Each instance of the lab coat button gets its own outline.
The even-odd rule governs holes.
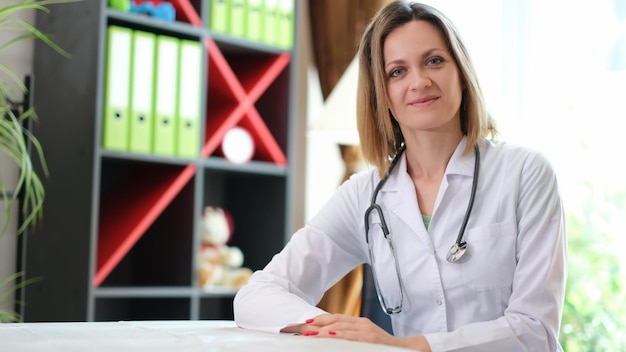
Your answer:
[[[441,306],[443,302],[441,301],[443,300],[438,300],[436,301],[438,306],[439,304]]]

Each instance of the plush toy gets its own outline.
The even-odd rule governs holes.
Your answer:
[[[130,5],[129,12],[141,15],[145,15],[149,17],[153,17],[159,19],[170,22],[176,21],[176,11],[174,7],[171,2],[160,0],[135,0],[130,2],[129,7]]]
[[[157,18],[165,21],[172,22],[176,21],[176,10],[171,2],[162,0],[108,0],[108,6],[113,9],[120,11]]]
[[[242,251],[238,247],[226,245],[231,239],[234,229],[234,225],[232,218],[228,212],[221,208],[209,206],[204,209],[200,223],[200,232],[202,244],[199,256],[199,285],[203,288],[219,287],[239,288],[247,282],[253,272],[248,268],[242,267],[244,259]]]

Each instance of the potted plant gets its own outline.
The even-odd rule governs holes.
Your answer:
[[[5,182],[0,176],[0,196],[5,205],[4,219],[0,216],[0,239],[7,233],[11,213],[14,207],[19,207],[21,218],[17,231],[18,235],[23,234],[27,228],[36,226],[43,216],[43,204],[45,197],[45,191],[41,178],[48,173],[42,148],[37,139],[27,127],[36,117],[35,110],[26,103],[14,101],[11,96],[20,95],[27,96],[28,89],[23,79],[17,76],[9,66],[0,59],[0,122],[0,153],[7,155],[9,160],[15,162],[19,173],[16,184],[10,193]],[[5,43],[0,43],[0,54],[10,49],[16,43],[27,40],[42,40],[63,56],[70,56],[61,48],[47,35],[38,30],[35,26],[19,16],[19,11],[32,10],[48,12],[47,5],[77,0],[32,0],[10,1],[2,0],[0,7],[0,31],[15,31],[17,36]],[[38,279],[23,280],[24,272],[17,272],[5,278],[0,277],[0,304],[14,302],[12,298],[16,290]],[[20,321],[20,316],[16,312],[0,308],[0,322]],[[44,175],[39,175],[32,166],[35,154],[41,164]]]

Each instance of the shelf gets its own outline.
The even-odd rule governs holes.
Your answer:
[[[98,298],[139,298],[144,297],[167,298],[189,298],[195,290],[190,287],[156,287],[124,287],[102,288],[96,288],[94,291],[94,296]]]
[[[105,14],[108,19],[113,20],[131,23],[140,23],[157,28],[165,26],[168,26],[177,32],[184,32],[190,29],[187,27],[200,27],[202,21],[198,14],[199,12],[197,8],[188,0],[171,0],[170,2],[176,10],[176,20],[172,22],[167,21],[137,14],[129,13],[106,7]]]
[[[172,0],[171,2],[176,10],[176,16],[177,20],[186,22],[196,27],[202,27],[202,20],[198,14],[200,12],[198,8],[194,7],[192,3],[188,0]]]
[[[287,169],[284,167],[271,162],[257,161],[251,161],[245,164],[235,164],[221,157],[210,157],[200,162],[198,166],[215,170],[231,171],[232,172],[254,174],[280,176],[287,176]]]
[[[169,22],[145,16],[123,12],[111,9],[107,9],[106,12],[109,25],[113,24],[156,33],[175,36],[190,39],[199,39],[206,35],[206,31],[202,29],[185,22]]]
[[[199,294],[202,298],[218,298],[216,297],[230,298],[234,297],[238,290],[230,287],[214,287],[207,289],[200,289]]]
[[[134,154],[136,153],[111,151],[102,149],[99,154],[104,161],[119,162],[123,163],[128,162],[148,163],[159,164],[163,166],[178,166],[185,167],[193,163],[198,167],[235,172],[268,175],[283,176],[287,176],[287,169],[284,165],[279,165],[273,162],[253,160],[243,164],[239,164],[233,163],[221,156],[211,156],[199,160],[174,157],[169,157],[154,155]]]
[[[208,289],[203,289],[192,287],[178,287],[156,286],[154,287],[103,287],[94,289],[94,296],[98,298],[118,298],[122,297],[126,298],[156,297],[165,298],[183,298],[190,297],[195,295],[200,297],[207,298],[222,297],[231,298],[236,294],[237,289],[226,287],[216,287]]]
[[[168,165],[187,166],[196,162],[196,159],[186,158],[171,156],[163,156],[152,154],[144,154],[128,152],[115,151],[104,149],[100,149],[99,153],[99,157],[106,161],[107,160],[129,161]]]
[[[95,298],[96,305],[95,310],[95,320],[101,321],[140,320],[188,320],[190,315],[191,307],[191,299],[188,297],[173,297],[152,296],[148,297],[99,297]]]
[[[98,232],[96,273],[94,277],[94,286],[98,287],[168,205],[194,175],[196,169],[195,165],[190,165],[182,169],[178,168],[165,168],[150,164],[142,164],[133,168],[121,181],[110,194],[104,195],[100,210]]]
[[[275,56],[255,56],[254,65],[241,65],[241,57],[234,61],[235,67],[239,72],[239,77],[235,72],[215,42],[207,37],[206,42],[209,60],[208,67],[208,95],[222,97],[218,99],[210,99],[207,105],[207,121],[205,134],[207,139],[201,154],[206,157],[215,152],[221,143],[225,134],[232,128],[239,125],[247,129],[255,141],[255,159],[275,162],[280,165],[286,165],[287,161],[285,155],[256,109],[255,103],[288,65],[291,59],[290,53],[285,53]],[[246,60],[252,60],[249,56]]]
[[[46,153],[52,179],[46,185],[45,213],[51,215],[39,232],[26,246],[24,270],[46,279],[24,290],[25,308],[23,314],[25,321],[38,321],[158,319],[232,319],[232,301],[236,291],[229,288],[201,289],[197,284],[198,252],[202,245],[199,224],[203,208],[210,205],[224,207],[232,216],[236,225],[229,245],[239,247],[244,254],[244,266],[254,270],[262,268],[285,244],[293,212],[291,204],[294,171],[290,163],[294,144],[291,139],[298,124],[293,115],[297,89],[294,85],[295,51],[213,32],[208,27],[210,0],[170,0],[176,9],[177,21],[171,22],[109,9],[105,1],[80,1],[54,6],[49,13],[37,18],[37,27],[58,39],[59,45],[73,55],[69,61],[42,43],[35,43],[34,73],[38,78],[34,104],[46,115],[33,131],[39,138]],[[201,78],[199,139],[197,156],[185,157],[107,150],[103,145],[105,112],[107,85],[107,34],[109,24],[198,42],[202,50],[202,60],[198,73]],[[255,153],[251,161],[243,164],[232,163],[220,154],[223,136],[233,127],[246,128],[255,141]],[[72,255],[58,256],[59,251],[70,251]],[[63,82],[65,89],[59,89],[59,82]]]
[[[287,161],[284,153],[254,105],[273,82],[289,64],[291,57],[288,53],[275,54],[236,55],[226,58],[216,43],[208,36],[204,41],[208,54],[208,82],[207,97],[206,140],[201,152],[201,157],[208,157],[216,152],[225,134],[233,127],[240,126],[246,129],[255,141],[255,160],[269,161],[284,167]],[[146,171],[142,168],[126,178],[113,194],[109,195],[102,203],[100,214],[97,267],[93,285],[99,287],[105,279],[145,232],[176,194],[191,178],[195,173],[195,165],[191,164],[180,172],[173,172],[168,175],[155,176],[153,171]],[[177,1],[175,6],[190,23],[196,26],[200,23],[195,8],[187,1]],[[137,19],[136,23],[154,26],[157,21]],[[133,15],[115,13],[116,18],[130,20]],[[189,31],[188,26],[174,23],[170,26]],[[108,154],[122,157],[124,154]],[[130,196],[131,201],[124,201]]]
[[[238,37],[234,37],[230,35],[209,31],[209,35],[218,45],[223,51],[234,52],[238,52],[243,54],[256,53],[264,53],[278,55],[286,51],[284,49],[274,46],[256,41],[249,40],[245,38]]]
[[[244,173],[221,170],[207,169],[203,179],[203,193],[202,197],[207,205],[216,205],[222,207],[231,213],[234,225],[234,231],[229,245],[239,247],[244,254],[244,266],[248,267],[254,271],[262,268],[284,246],[284,239],[287,232],[285,215],[288,178],[281,176]]]

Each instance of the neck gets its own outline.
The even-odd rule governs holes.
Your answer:
[[[445,172],[448,163],[463,136],[443,136],[439,135],[434,138],[422,138],[405,141],[407,145],[406,153],[407,163],[407,170],[413,179],[434,180],[440,180]]]

